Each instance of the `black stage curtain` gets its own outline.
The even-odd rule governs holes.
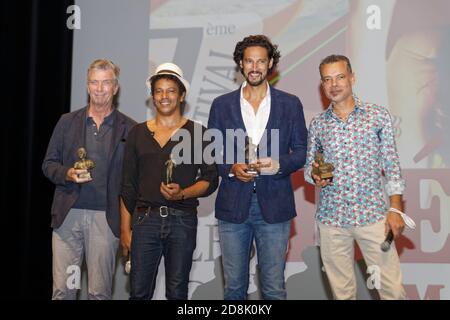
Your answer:
[[[70,89],[73,33],[66,26],[66,20],[71,15],[65,12],[75,1],[61,0],[55,1],[47,0],[21,1],[5,0],[0,3],[1,25],[0,36],[2,75],[2,113],[6,110],[1,119],[2,126],[1,195],[2,265],[3,271],[0,275],[0,288],[1,298],[14,299],[50,299],[52,286],[51,263],[51,243],[50,210],[54,187],[42,174],[41,164],[53,129],[61,114],[70,111]]]

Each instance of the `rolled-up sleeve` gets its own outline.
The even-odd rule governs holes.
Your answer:
[[[197,181],[203,180],[209,182],[208,190],[200,197],[206,197],[213,193],[217,189],[218,185],[218,169],[216,163],[209,163],[211,164],[206,163],[204,157],[202,157],[202,163],[199,168],[200,172],[200,176],[197,179]],[[203,141],[202,146],[202,156],[204,153],[206,147],[211,143],[207,141]],[[206,129],[203,126],[202,130],[204,135]]]
[[[208,164],[202,164],[200,167],[200,175],[197,179],[197,181],[201,181],[201,180],[209,182],[209,185],[207,191],[200,197],[206,197],[213,193],[216,189],[218,186],[218,174],[216,165],[214,164],[206,165]]]
[[[382,162],[382,166],[386,179],[386,192],[388,196],[403,194],[405,187],[405,181],[402,177],[398,152],[396,146],[394,135],[394,131],[391,117],[387,109],[383,115],[384,125],[380,133]]]

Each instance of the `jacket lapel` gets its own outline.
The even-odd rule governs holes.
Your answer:
[[[239,87],[239,89],[235,91],[234,92],[231,99],[231,106],[230,115],[233,126],[232,128],[237,129],[241,129],[245,131],[246,133],[246,130],[242,115],[240,101],[240,97],[241,87]]]
[[[69,155],[78,161],[78,149],[82,147],[86,148],[85,144],[86,126],[86,121],[87,107],[80,109],[77,113],[74,118],[74,122],[72,128],[73,132],[69,135],[74,138],[70,147],[70,151]]]
[[[280,103],[279,94],[278,90],[270,86],[271,98],[271,105],[269,118],[266,127],[267,147],[270,148],[271,144],[271,134],[270,130],[273,129],[280,129],[281,124],[282,108],[281,104]]]
[[[279,91],[271,86],[270,88],[271,92],[271,109],[268,121],[266,126],[266,130],[269,130],[273,128],[279,128],[280,124],[281,116],[282,112],[279,97]]]

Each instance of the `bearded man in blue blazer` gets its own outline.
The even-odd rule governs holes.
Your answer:
[[[296,215],[294,196],[289,175],[304,166],[305,162],[307,143],[307,134],[302,105],[298,97],[278,90],[268,84],[267,77],[276,67],[280,57],[279,49],[264,35],[247,36],[237,44],[234,53],[234,60],[246,80],[239,89],[216,98],[212,104],[208,124],[209,128],[219,130],[224,138],[220,159],[222,163],[218,165],[221,182],[215,204],[215,215],[218,220],[219,235],[225,280],[224,299],[229,300],[246,299],[249,280],[249,264],[251,247],[254,239],[256,244],[261,291],[263,299],[286,299],[284,274],[287,249],[292,220]],[[256,153],[257,159],[249,159],[242,154],[246,148],[246,155]],[[243,144],[238,132],[243,132],[245,136]]]

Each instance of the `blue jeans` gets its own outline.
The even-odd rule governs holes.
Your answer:
[[[262,217],[256,194],[254,194],[251,200],[250,210],[248,219],[244,223],[238,224],[228,222],[221,220],[218,221],[219,236],[222,256],[225,283],[224,296],[225,300],[242,300],[247,299],[247,293],[249,282],[249,269],[250,251],[253,240],[255,238],[258,262],[260,289],[264,300],[286,299],[285,280],[284,275],[287,247],[290,231],[291,221],[273,224],[266,223]]]
[[[180,216],[170,215],[166,217],[162,217],[157,214],[151,214],[139,213],[133,227],[131,249],[131,270],[130,274],[131,286],[131,294],[130,299],[135,299],[150,300],[154,292],[158,269],[162,257],[164,257],[165,274],[166,296],[167,300],[187,300],[188,296],[188,290],[189,276],[192,264],[192,257],[196,246],[197,224],[197,215]]]

